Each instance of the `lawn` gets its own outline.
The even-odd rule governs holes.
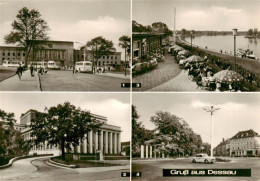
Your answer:
[[[16,74],[16,69],[6,69],[1,67],[0,70],[0,82],[7,78],[8,78]]]
[[[66,161],[62,160],[60,156],[59,157],[55,157],[51,159],[55,162],[57,162],[62,164],[71,165],[76,165],[76,168],[81,168],[98,167],[103,167],[118,166],[122,166],[122,164],[116,164],[106,163],[109,161],[90,161],[84,160],[70,161]]]

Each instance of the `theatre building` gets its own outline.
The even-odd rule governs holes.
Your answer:
[[[251,129],[246,131],[241,131],[239,132],[234,136],[230,139],[230,156],[252,156],[260,156],[260,152],[259,154],[260,148],[260,135]]]
[[[44,41],[37,40],[33,41],[33,47],[28,58],[28,62],[33,61],[42,61],[46,62],[51,61],[60,62],[62,65],[67,66],[72,66],[73,64],[73,47],[74,43],[69,41],[49,41],[51,40]],[[0,64],[3,64],[3,60],[17,61],[18,60],[24,61],[25,59],[25,53],[24,48],[20,47],[0,46]]]
[[[101,151],[105,154],[121,154],[121,128],[117,126],[107,124],[107,118],[96,114],[91,114],[97,120],[104,123],[97,132],[91,131],[87,132],[84,139],[79,145],[74,147],[73,147],[71,143],[71,153],[83,153],[88,154],[86,153],[92,154]],[[48,154],[61,155],[61,150],[59,146],[52,145],[47,142],[42,143],[38,145],[33,145],[29,153],[30,154]],[[22,135],[25,140],[33,140],[31,135],[32,131],[29,126],[32,119],[36,118],[35,117],[36,110],[30,110],[20,116],[20,123],[23,125],[27,125],[27,127],[22,130]],[[68,152],[67,148],[65,151]]]

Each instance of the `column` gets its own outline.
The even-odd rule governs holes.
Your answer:
[[[150,158],[152,158],[152,146],[150,146]]]
[[[118,154],[122,153],[121,152],[121,133],[118,133]]]
[[[117,154],[117,133],[114,133],[114,154]]]
[[[144,158],[144,145],[141,145],[141,158]]]
[[[109,132],[105,131],[105,153],[108,154],[108,133]]]
[[[112,154],[113,154],[113,152],[112,147],[113,149],[112,140],[112,132],[110,132],[109,135],[109,153]]]
[[[99,148],[102,152],[103,154],[103,131],[101,129],[100,134],[100,140],[99,138],[100,144],[99,143],[100,146]]]
[[[93,141],[92,136],[93,132],[91,131],[89,132],[88,133],[88,138],[89,146],[88,144],[89,148],[88,151],[89,149],[89,153],[93,153]]]
[[[81,145],[81,140],[79,140],[79,145],[77,145],[76,149],[77,147],[76,151],[77,149],[77,153],[81,153],[80,147]]]
[[[95,148],[94,153],[95,151],[95,154],[98,149],[98,132],[95,132],[94,135],[94,140],[95,142],[94,147],[95,145],[94,150]]]
[[[44,146],[44,150],[47,150],[47,141],[45,141]]]
[[[74,147],[70,142],[71,153],[74,153]]]
[[[146,157],[148,160],[148,145],[146,145]]]
[[[87,153],[87,138],[86,140],[87,135],[85,134],[84,133],[83,144],[83,153]]]

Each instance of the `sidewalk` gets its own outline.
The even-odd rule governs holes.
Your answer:
[[[147,91],[172,91],[193,92],[204,91],[204,92],[206,91],[197,86],[196,82],[193,81],[189,79],[188,72],[189,71],[182,70],[182,72],[178,75],[167,82],[166,82],[163,84],[153,88]]]
[[[157,68],[151,71],[138,76],[133,78],[133,83],[141,83],[142,88],[133,88],[133,91],[146,91],[158,86],[170,80],[179,74],[181,71],[178,64],[177,64],[172,56],[167,53],[166,53],[164,62],[159,62]]]
[[[0,82],[0,91],[41,91],[40,89],[40,85],[39,80],[38,73],[35,72],[35,76],[31,78],[30,71],[28,70],[24,72],[23,73],[21,80],[19,79],[17,75],[14,76]]]

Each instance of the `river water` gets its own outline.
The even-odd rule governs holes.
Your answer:
[[[234,47],[234,36],[230,35],[225,35],[227,36],[196,36],[192,38],[192,43],[193,44],[200,46],[204,48],[205,48],[206,45],[208,49],[214,50],[220,52],[221,49],[223,52],[227,51],[228,53],[232,52],[232,56],[233,55]],[[255,54],[258,59],[260,58],[260,39],[250,39],[246,38],[243,36],[236,36],[236,50],[240,48],[244,49],[244,50],[249,48],[250,50],[254,51]],[[190,42],[191,40],[188,36],[184,39],[188,42]]]

